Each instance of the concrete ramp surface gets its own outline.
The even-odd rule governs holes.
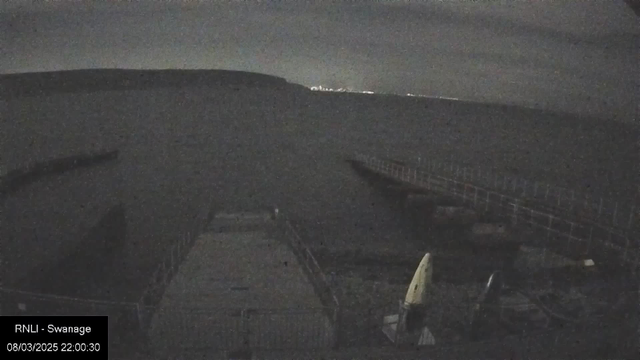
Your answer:
[[[244,348],[259,349],[297,349],[328,348],[333,346],[334,330],[312,286],[294,255],[285,243],[274,238],[265,231],[234,231],[230,232],[211,232],[201,235],[167,288],[151,322],[149,336],[155,350],[164,353],[181,352],[198,349],[207,349],[211,350]],[[212,225],[219,221],[214,219]]]

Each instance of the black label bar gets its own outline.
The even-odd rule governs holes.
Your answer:
[[[0,358],[7,360],[11,359],[42,358],[50,359],[54,357],[75,358],[108,359],[108,316],[0,316],[0,337],[1,341]]]

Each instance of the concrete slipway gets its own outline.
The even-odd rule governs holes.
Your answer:
[[[149,339],[154,349],[161,353],[182,353],[190,351],[204,351],[229,350],[241,348],[262,349],[299,349],[328,348],[333,345],[334,331],[331,322],[296,256],[283,239],[278,238],[278,232],[269,231],[269,225],[247,228],[220,228],[220,221],[230,223],[224,215],[215,217],[207,232],[198,238],[174,277],[167,287],[150,324]]]

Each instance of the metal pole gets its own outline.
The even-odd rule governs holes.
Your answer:
[[[485,211],[488,211],[489,209],[490,196],[490,192],[488,190],[487,192],[487,196],[485,208]]]
[[[581,216],[585,215],[591,217],[591,208],[588,196],[586,194],[584,202],[578,210],[579,211],[578,215]]]
[[[570,251],[571,242],[573,237],[572,232],[573,234],[573,230],[574,224],[572,221],[571,224],[569,235],[568,246],[568,250]]]
[[[249,318],[248,320],[249,315],[247,309],[242,309],[241,314],[243,333],[243,342],[245,347],[248,347],[250,342],[249,329]]]
[[[626,242],[625,249],[623,255],[623,262],[627,263],[627,255],[629,248],[629,243],[630,245],[629,239],[626,235],[625,237]]]
[[[635,207],[635,205],[634,204],[631,208],[630,212],[629,219],[627,227],[629,229],[631,229],[634,217]]]
[[[159,270],[159,275],[162,280],[162,284],[164,285],[168,285],[166,283],[166,263],[163,261]]]
[[[548,184],[546,184],[546,190],[544,198],[546,200],[548,199],[549,191],[549,189],[550,185]]]
[[[466,202],[466,191],[467,187],[465,183],[463,183],[463,204],[467,203]]]
[[[478,188],[476,187],[475,186],[474,202],[474,207],[477,207],[477,202]]]
[[[178,259],[180,259],[182,252],[182,244],[184,240],[184,234],[178,242],[177,241],[176,247],[177,255]]]
[[[543,254],[542,259],[543,257],[542,263],[545,264],[546,264],[546,254],[547,246],[549,246],[550,239],[551,235],[552,223],[553,219],[553,215],[549,215],[549,221],[547,235],[547,242],[543,248]]]
[[[532,209],[530,209],[530,216],[529,223],[533,225],[537,225],[534,221],[534,214],[533,216],[534,210]]]
[[[605,245],[610,248],[612,248],[613,243],[612,238],[613,235],[611,231],[608,231],[608,240],[606,244]]]
[[[173,271],[174,267],[174,248],[172,248],[170,252],[170,267]]]
[[[138,320],[139,323],[138,326],[141,330],[143,327],[143,321],[144,321],[140,305],[140,303],[136,303],[135,307]]]
[[[599,219],[601,215],[603,202],[603,198],[600,198],[598,213],[598,219]]]
[[[593,230],[593,226],[590,227],[589,239],[588,237],[587,252],[591,251],[590,250],[590,247],[592,242]]]

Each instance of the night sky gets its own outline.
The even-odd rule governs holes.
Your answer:
[[[404,94],[409,93],[531,106],[626,120],[637,118],[640,76],[640,20],[622,0],[547,1],[543,0],[517,1],[262,1],[78,1],[66,0],[36,1],[7,0],[0,2],[0,72],[8,73],[87,68],[196,68],[246,70],[276,75],[304,85]]]

